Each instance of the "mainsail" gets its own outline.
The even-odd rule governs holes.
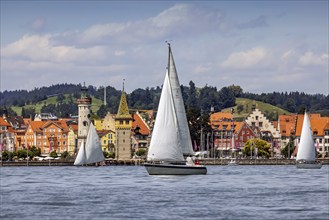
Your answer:
[[[309,118],[307,113],[305,111],[304,117],[301,135],[300,142],[298,149],[296,160],[315,161],[316,159],[316,152],[312,135],[312,132]]]
[[[95,163],[100,162],[105,160],[105,158],[101,149],[101,143],[96,130],[93,124],[91,123],[90,122],[86,143],[84,146],[83,142],[80,148],[76,159],[74,163],[74,165],[81,165]]]
[[[169,46],[168,68],[169,76],[169,80],[171,88],[172,95],[174,103],[175,112],[177,117],[178,125],[178,130],[180,138],[180,142],[183,154],[186,155],[193,155],[195,154],[193,150],[190,133],[187,120],[186,113],[183,100],[179,81],[173,56],[170,45]]]
[[[178,161],[182,161],[184,160],[181,147],[180,146],[180,137],[178,129],[178,123],[173,100],[172,96],[171,87],[169,80],[169,74],[167,69],[160,99],[156,118],[151,140],[147,158],[149,160]]]

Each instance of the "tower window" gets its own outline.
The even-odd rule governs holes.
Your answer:
[[[83,121],[83,125],[86,126],[88,125],[87,121]]]

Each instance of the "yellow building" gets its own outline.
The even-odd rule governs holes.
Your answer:
[[[103,130],[103,121],[105,120],[99,119],[95,119],[94,121],[94,125],[97,131],[98,130]]]
[[[71,156],[72,155],[75,153],[77,142],[78,125],[76,124],[72,124],[69,126],[68,139],[68,152]]]
[[[101,141],[101,145],[102,151],[107,152],[115,153],[113,152],[115,152],[115,131],[109,130],[102,130],[97,132],[99,136]]]

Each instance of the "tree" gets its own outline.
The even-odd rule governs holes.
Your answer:
[[[295,148],[294,143],[294,139],[295,139],[292,135],[289,139],[289,141],[285,147],[281,150],[281,154],[285,156],[284,157],[289,159],[293,153]]]
[[[228,86],[228,88],[234,95],[234,97],[241,97],[241,96],[243,93],[243,89],[239,86],[237,86],[233,84],[234,85]]]
[[[41,149],[39,148],[34,147],[36,146],[32,146],[29,150],[29,156],[31,151],[31,157],[40,156],[41,154]]]
[[[239,114],[244,110],[244,106],[240,104],[238,105],[237,106],[237,113]]]
[[[187,111],[187,118],[192,142],[193,144],[195,140],[199,146],[200,144],[201,130],[202,130],[204,134],[209,132],[210,133],[211,133],[210,118],[208,114],[201,114],[201,110],[199,109],[193,108],[189,108]]]
[[[27,118],[32,117],[33,119],[36,113],[35,108],[30,107],[28,108],[24,108],[23,106],[22,110],[22,114],[21,112],[22,117]]]
[[[253,156],[255,153],[255,148],[257,148],[257,156],[259,156],[269,158],[270,156],[270,151],[269,153],[270,148],[270,144],[265,141],[257,138],[258,139],[249,139],[244,146],[243,151],[244,154],[248,156],[251,156],[251,151]]]
[[[140,148],[142,149],[138,149],[135,153],[136,155],[141,157],[146,156],[147,151],[145,150],[147,149]]]
[[[50,157],[57,158],[58,156],[56,151],[55,150],[50,153]]]
[[[65,96],[63,94],[59,94],[57,97],[57,99],[56,99],[58,103],[61,103],[59,104],[63,103],[64,99],[65,101]]]
[[[61,159],[65,159],[69,157],[70,156],[68,152],[69,151],[63,151],[65,152],[61,153]]]
[[[109,108],[107,106],[103,105],[102,104],[97,112],[97,115],[102,118],[104,118],[109,110]]]

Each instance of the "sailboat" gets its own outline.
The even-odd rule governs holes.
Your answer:
[[[195,164],[190,156],[194,155],[186,114],[178,78],[170,44],[168,42],[169,51],[168,64],[163,85],[160,99],[156,118],[147,157],[147,161],[144,165],[147,171],[151,175],[183,175],[206,174],[207,170],[205,166]]]
[[[237,161],[236,160],[235,144],[234,135],[232,135],[231,143],[232,147],[232,154],[234,154],[234,156],[232,156],[230,161],[228,163],[229,166],[234,166],[238,165]]]
[[[304,117],[301,135],[300,142],[297,153],[296,162],[296,164],[297,168],[308,169],[319,169],[323,166],[322,165],[319,161],[316,160],[316,150],[314,144],[310,122],[309,118],[307,113],[305,111]]]
[[[75,160],[74,165],[82,165],[93,164],[104,161],[106,159],[105,158],[101,149],[101,143],[98,135],[93,123],[90,123],[87,136],[86,143],[82,142],[79,151]]]

